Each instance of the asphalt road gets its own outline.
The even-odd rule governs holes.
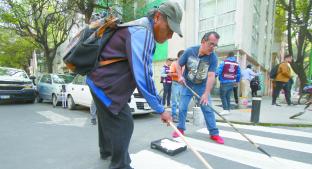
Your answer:
[[[83,109],[72,111],[59,107],[53,108],[51,104],[47,103],[35,104],[0,104],[0,169],[7,169],[104,169],[108,168],[109,160],[100,160],[98,151],[97,126],[91,125],[88,109]],[[268,158],[256,149],[256,148],[235,132],[227,125],[223,123],[218,124],[221,131],[221,135],[225,137],[225,145],[218,145],[211,141],[204,127],[195,126],[191,123],[187,123],[187,127],[186,136],[189,141],[203,156],[213,168],[220,169],[230,168],[235,169],[266,168],[312,168],[312,128],[265,127],[251,126],[237,126],[264,149],[271,154],[275,158]],[[134,116],[134,121],[135,127],[131,142],[129,151],[132,159],[132,166],[136,169],[186,169],[190,168],[203,169],[205,168],[189,149],[174,156],[169,156],[156,150],[150,148],[151,141],[157,140],[162,138],[171,137],[172,128],[160,122],[159,116],[155,114],[145,114],[147,115]]]

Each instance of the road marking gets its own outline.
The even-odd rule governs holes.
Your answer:
[[[186,137],[187,141],[197,150],[201,152],[222,158],[250,166],[258,168],[267,169],[276,169],[280,168],[287,169],[311,169],[312,165],[306,163],[285,159],[276,157],[272,158],[270,158],[264,154],[258,153],[253,152],[227,146],[209,142],[207,141],[203,141],[195,139],[188,137]],[[182,142],[183,141],[179,138],[175,140]]]
[[[136,169],[195,169],[189,166],[175,161],[171,159],[169,158],[171,157],[165,157],[163,156],[147,150],[142,150],[135,154],[130,154],[131,158],[132,162],[131,161],[131,166]]]
[[[283,140],[266,137],[258,136],[248,134],[244,134],[253,141],[259,144],[265,145],[272,146],[285,149],[297,151],[308,153],[312,153],[312,145],[308,144],[290,141]],[[245,138],[238,133],[228,131],[220,130],[220,135],[223,137],[229,138],[242,141],[247,141]],[[209,134],[206,128],[202,128],[204,129],[197,130],[197,132],[205,134]]]
[[[257,131],[273,133],[286,135],[297,136],[301,137],[312,138],[312,133],[305,132],[301,131],[294,130],[284,129],[269,127],[258,126],[244,125],[234,124],[235,127],[243,129],[248,129]],[[217,123],[218,127],[219,126],[231,127],[228,124],[224,123]]]
[[[50,120],[48,121],[42,122],[38,122],[42,124],[59,125],[72,126],[79,127],[83,127],[85,124],[87,120],[87,118],[70,118],[59,114],[52,111],[40,111],[36,113],[38,113],[48,119]]]

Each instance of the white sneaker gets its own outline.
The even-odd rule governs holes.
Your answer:
[[[226,115],[230,114],[230,111],[228,110],[222,110],[224,111],[220,112],[220,115]]]

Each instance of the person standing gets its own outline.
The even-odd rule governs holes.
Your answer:
[[[239,106],[238,90],[238,83],[235,83],[233,89],[233,93],[236,105],[236,108],[240,107]]]
[[[167,102],[167,107],[170,107],[171,92],[172,80],[172,79],[169,73],[170,73],[170,68],[172,61],[169,57],[166,61],[165,65],[162,68],[161,75],[163,86],[163,97],[162,104],[165,105],[166,105]]]
[[[96,115],[97,117],[96,113],[97,109],[96,111],[96,106],[93,100],[92,100],[90,108],[91,122],[92,125],[96,125]]]
[[[219,66],[218,71],[218,75],[220,83],[220,96],[222,103],[223,111],[219,114],[223,115],[226,115],[230,113],[231,105],[230,103],[231,99],[232,92],[235,84],[239,82],[241,73],[239,64],[237,62],[233,52],[229,52],[227,57],[224,61],[223,60]]]
[[[250,83],[250,87],[252,92],[252,97],[257,97],[257,91],[261,89],[260,88],[259,76],[255,76],[251,81]]]
[[[250,82],[254,77],[258,75],[259,74],[255,73],[252,69],[252,67],[249,63],[249,65],[247,65],[246,69],[243,70],[241,74],[241,85],[242,97],[245,99],[249,98],[248,97],[249,92],[250,88]]]
[[[172,79],[171,96],[171,103],[172,109],[171,114],[174,122],[178,122],[177,113],[176,115],[176,110],[179,104],[178,103],[178,102],[180,99],[181,84],[178,81],[178,75],[176,69],[178,62],[178,60],[183,53],[184,53],[184,50],[180,50],[177,55],[177,60],[172,63],[170,67],[170,75]]]
[[[214,50],[218,43],[220,37],[217,32],[207,32],[202,38],[200,46],[196,46],[186,49],[182,56],[181,56],[177,65],[177,71],[180,83],[188,86],[194,90],[201,97],[199,101],[201,109],[204,115],[205,122],[210,135],[210,139],[220,144],[224,144],[223,138],[219,136],[219,131],[216,125],[216,119],[215,121],[214,111],[208,106],[209,102],[209,96],[213,87],[215,80],[215,74],[217,66],[217,56]],[[185,123],[186,119],[187,111],[189,103],[194,94],[186,87],[184,86],[181,91],[181,97],[179,107],[179,122],[177,126],[178,130],[183,134],[186,129]],[[179,137],[178,133],[174,132],[172,135],[174,137]],[[182,76],[182,68],[185,64],[185,68]]]
[[[286,101],[288,105],[291,105],[290,94],[290,92],[287,85],[291,77],[291,71],[288,65],[292,60],[292,56],[288,54],[289,55],[285,55],[284,60],[279,66],[277,72],[277,74],[275,80],[275,86],[273,90],[272,105],[278,106],[282,106],[276,103],[277,96],[278,97],[281,90],[282,89],[284,90]]]
[[[182,18],[182,10],[177,2],[170,1],[166,1],[157,8],[150,11],[147,17],[133,21],[133,26],[121,28],[117,30],[100,53],[100,60],[112,60],[118,58],[127,58],[120,61],[104,66],[96,68],[87,78],[87,83],[90,88],[97,110],[98,121],[100,154],[102,159],[106,159],[111,155],[109,169],[133,169],[130,165],[131,161],[129,154],[129,145],[134,126],[130,106],[129,108],[128,101],[136,87],[144,97],[150,106],[156,113],[160,114],[160,119],[164,122],[169,123],[172,119],[170,113],[165,110],[158,95],[152,76],[152,61],[156,46],[156,42],[163,43],[167,40],[172,38],[174,31],[182,38],[180,26]]]

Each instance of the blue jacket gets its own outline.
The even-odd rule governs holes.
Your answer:
[[[235,80],[231,80],[225,79],[222,77],[222,74],[225,63],[226,62],[222,61],[218,68],[217,73],[217,74],[219,78],[220,83],[224,84],[225,83],[232,83],[239,82],[240,80],[241,74],[241,70],[239,64],[238,67],[236,77],[236,79]],[[238,62],[236,61],[236,57],[232,56],[231,57],[227,57],[226,60],[234,62]]]
[[[158,113],[164,112],[164,108],[161,103],[161,100],[156,89],[153,79],[152,64],[152,60],[156,46],[153,33],[153,22],[144,17],[135,22],[145,23],[146,27],[140,26],[133,26],[119,29],[112,37],[101,52],[101,60],[108,60],[114,58],[127,58],[127,61],[117,62],[106,66],[100,67],[91,73],[87,79],[87,84],[89,85],[90,89],[113,114],[118,114],[127,103],[136,87],[145,98],[149,105]]]

